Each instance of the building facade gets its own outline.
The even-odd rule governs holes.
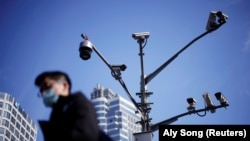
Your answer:
[[[15,101],[14,97],[7,93],[0,92],[0,141],[36,141],[37,135],[37,126],[22,108],[17,101]]]
[[[95,107],[97,114],[99,127],[109,135],[115,141],[133,141],[134,139],[133,134],[136,133],[141,132],[141,125],[136,123],[137,122],[141,120],[141,117],[137,114],[135,114],[136,109],[134,105],[132,103],[121,96],[111,91],[113,90],[104,87],[98,84],[91,94],[91,100],[93,103]]]

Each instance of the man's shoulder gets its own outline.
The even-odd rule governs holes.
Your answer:
[[[70,99],[70,103],[74,105],[74,106],[78,105],[76,106],[81,106],[86,108],[89,107],[93,107],[92,104],[91,100],[88,99],[83,92],[79,91],[76,92],[72,93],[71,92]]]
[[[73,99],[81,99],[88,100],[86,96],[83,92],[79,91],[77,91],[75,92],[70,94],[70,98]]]

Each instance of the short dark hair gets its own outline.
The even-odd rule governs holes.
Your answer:
[[[58,71],[46,71],[42,73],[37,76],[35,80],[35,85],[39,87],[44,81],[46,77],[48,77],[52,79],[58,81],[56,80],[64,79],[66,80],[69,86],[69,91],[71,91],[71,84],[72,86],[71,81],[68,75],[69,74],[64,73],[66,72]]]

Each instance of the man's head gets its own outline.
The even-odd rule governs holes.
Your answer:
[[[39,87],[40,91],[41,95],[42,94],[47,91],[51,89],[53,89],[55,93],[56,94],[62,96],[68,96],[70,94],[71,88],[71,82],[69,77],[66,73],[59,71],[47,71],[38,75],[35,80],[35,85]]]

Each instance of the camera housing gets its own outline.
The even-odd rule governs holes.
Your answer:
[[[133,33],[132,36],[135,40],[141,39],[145,39],[149,38],[149,32],[142,32],[138,33]]]
[[[211,113],[215,113],[215,109],[214,108],[215,106],[213,102],[208,93],[204,93],[206,94],[203,94],[203,98],[205,102]]]
[[[220,11],[211,11],[209,15],[209,17],[207,23],[206,30],[209,30],[207,31],[217,29],[219,26],[220,25],[224,23],[225,23],[228,18],[228,16]]]
[[[195,105],[196,104],[196,100],[193,98],[187,98],[187,101],[189,105]]]
[[[93,46],[91,42],[89,40],[85,40],[81,42],[79,46],[80,58],[84,60],[88,60],[91,56]]]
[[[223,23],[226,22],[227,18],[228,20],[228,16],[220,11],[219,11],[215,13],[217,14],[215,15],[219,18],[218,21],[219,23]]]
[[[113,64],[111,65],[112,69],[114,69],[116,71],[125,71],[127,67],[125,64]]]
[[[188,111],[194,111],[195,109],[196,100],[193,98],[187,98],[187,101],[189,105],[187,108]]]
[[[224,95],[220,92],[219,92],[215,93],[216,100],[217,99],[220,103],[221,105],[225,105],[229,102],[228,101]]]

